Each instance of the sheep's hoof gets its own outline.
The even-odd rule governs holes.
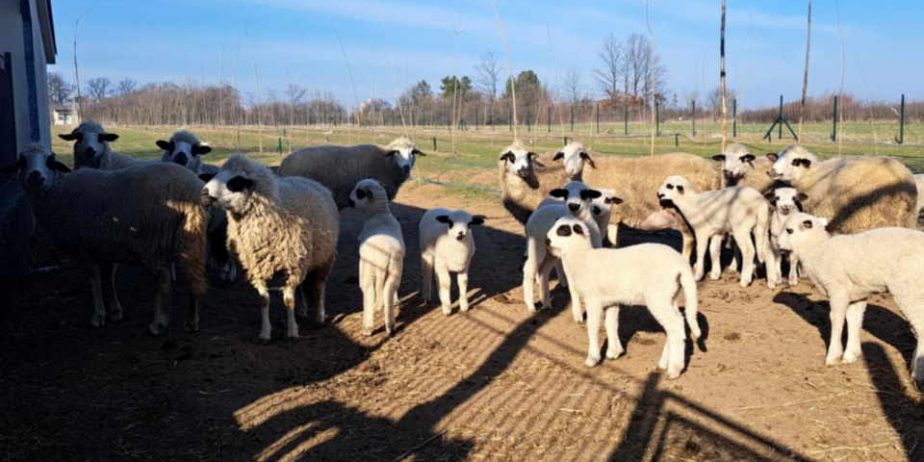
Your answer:
[[[539,311],[544,309],[546,308],[544,304],[540,302],[538,302],[534,304],[533,312]]]
[[[621,356],[624,351],[623,349],[618,349],[614,348],[612,349],[608,348],[606,354],[606,358],[609,359],[614,360]]]
[[[740,285],[743,289],[744,288],[748,287],[751,283],[751,280],[749,279],[743,279],[740,281]]]
[[[460,306],[460,311],[463,312],[468,312],[470,308],[469,306]]]
[[[828,356],[830,357],[826,357],[825,364],[827,366],[835,366],[839,364],[840,360],[840,358],[836,356]]]
[[[588,356],[585,361],[585,365],[588,367],[593,367],[597,365],[600,361],[602,359],[598,356]]]
[[[363,328],[362,331],[363,335],[368,337],[373,335],[373,330],[370,328]]]
[[[116,308],[112,308],[111,311],[111,320],[117,322],[122,320],[124,316],[123,309],[120,307]]]
[[[579,324],[583,324],[584,322],[584,317],[583,313],[579,314],[575,314],[573,317],[574,322],[578,323]]]
[[[150,334],[154,336],[158,336],[162,334],[166,329],[166,325],[155,321],[149,325],[149,330]]]
[[[798,285],[799,284],[799,280],[797,279],[790,279],[788,283],[790,287],[794,287]]]
[[[710,273],[709,275],[709,279],[714,281],[720,279],[721,275],[720,273]]]
[[[195,333],[199,331],[199,326],[198,321],[187,321],[184,325],[185,331],[191,333]]]
[[[859,353],[847,352],[843,355],[842,361],[846,364],[851,364],[856,362],[859,358]]]
[[[670,368],[666,374],[666,378],[670,380],[676,379],[680,377],[682,371],[683,370],[679,369]]]
[[[91,316],[90,323],[91,325],[96,328],[100,328],[104,326],[105,324],[105,317],[103,314],[102,316],[96,313],[95,313]]]
[[[444,315],[449,316],[453,313],[452,312],[451,308],[443,308],[442,311]]]

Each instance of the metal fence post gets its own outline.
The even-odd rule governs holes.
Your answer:
[[[694,99],[692,102],[692,118],[691,116],[692,124],[692,135],[695,139],[696,133],[696,104]]]
[[[905,96],[903,93],[901,96],[900,111],[899,118],[900,116],[899,125],[899,135],[897,139],[897,144],[903,144],[904,133],[905,111]]]
[[[574,111],[574,105],[572,104],[570,108],[570,122],[571,132],[575,131],[574,130],[574,124],[575,120]]]
[[[438,151],[437,144],[437,139],[436,137],[432,137],[433,151]]]
[[[732,102],[732,112],[733,126],[732,128],[733,138],[737,138],[737,99],[735,98]]]
[[[659,103],[656,99],[655,102],[655,130],[656,136],[660,136],[660,124],[659,107]]]
[[[595,133],[599,133],[599,106],[596,102],[594,106],[595,114]]]
[[[624,105],[624,135],[628,135],[629,133],[628,129],[629,113],[628,103]]]
[[[833,99],[833,109],[832,114],[833,128],[831,137],[831,141],[834,142],[837,140],[837,135],[838,113],[838,95],[835,95]]]

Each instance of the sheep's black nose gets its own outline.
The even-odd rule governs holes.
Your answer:
[[[177,154],[174,158],[174,162],[180,165],[186,166],[187,162],[188,162],[188,158],[186,154],[181,152]]]
[[[89,147],[85,149],[84,153],[86,156],[91,157],[96,155],[96,151],[94,148],[90,147]]]
[[[31,187],[37,188],[43,185],[45,180],[41,173],[37,171],[32,171],[27,178],[27,184]]]
[[[568,209],[572,212],[576,212],[579,210],[580,206],[579,204],[573,203],[569,203],[568,205]]]
[[[457,234],[456,239],[460,241],[465,239],[466,236],[465,233],[464,233],[461,232]]]
[[[407,165],[406,165],[403,167],[403,171],[405,175],[409,175],[411,170],[411,166]]]
[[[551,246],[551,240],[548,238],[546,238],[545,241],[547,247],[550,246]]]

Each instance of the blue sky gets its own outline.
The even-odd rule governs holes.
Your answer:
[[[703,96],[716,86],[718,71],[719,0],[516,1],[458,0],[451,2],[344,0],[53,0],[59,51],[56,70],[71,79],[75,21],[81,17],[77,31],[82,80],[103,75],[116,81],[127,76],[141,82],[231,82],[241,89],[246,99],[282,98],[289,82],[314,90],[330,91],[348,105],[372,97],[393,98],[416,80],[425,79],[436,89],[440,77],[449,74],[475,75],[474,67],[485,52],[494,51],[505,63],[508,53],[512,70],[534,69],[552,89],[561,88],[566,69],[578,69],[586,93],[599,93],[592,71],[600,66],[598,52],[605,37],[612,33],[621,38],[633,32],[651,34],[667,71],[668,86],[682,99],[696,93]],[[924,4],[919,0],[890,0],[882,3],[863,0],[815,0],[810,94],[838,91],[843,81],[845,90],[865,99],[897,100],[902,91],[912,98],[924,95],[924,34],[920,30]],[[729,4],[727,60],[729,84],[738,91],[740,106],[773,105],[781,93],[794,100],[801,91],[805,36],[805,1],[731,0]]]

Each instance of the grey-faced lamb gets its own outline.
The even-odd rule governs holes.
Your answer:
[[[211,147],[204,143],[193,133],[187,130],[179,130],[172,135],[168,140],[157,140],[155,144],[163,151],[161,161],[166,162],[172,162],[185,167],[198,174],[206,173],[214,175],[219,169],[218,167],[209,165],[202,162],[201,156],[207,154],[212,151]]]
[[[667,370],[667,378],[678,378],[684,367],[686,340],[684,320],[675,302],[682,291],[685,302],[685,315],[693,339],[700,338],[701,332],[697,318],[698,307],[696,282],[688,263],[678,252],[663,244],[641,244],[619,249],[597,249],[592,245],[589,229],[583,221],[570,217],[563,217],[556,221],[546,236],[550,250],[561,257],[570,285],[582,300],[587,310],[588,353],[585,363],[589,367],[600,362],[599,328],[605,312],[605,326],[608,344],[606,358],[615,359],[624,352],[618,336],[618,305],[644,305],[668,334],[658,366]]]
[[[383,184],[390,200],[394,199],[400,187],[409,177],[417,157],[426,155],[410,140],[401,136],[384,147],[373,145],[335,146],[317,146],[305,148],[294,152],[285,158],[281,164],[278,172],[280,176],[300,176],[310,178],[328,187],[333,193],[339,210],[347,207],[349,195],[356,183],[364,178],[374,178]]]
[[[150,163],[152,162],[134,158],[112,150],[110,144],[119,138],[118,134],[106,132],[100,124],[91,120],[85,120],[70,133],[57,135],[65,141],[74,141],[73,152],[75,169],[79,169],[84,167],[107,170],[114,170],[136,165],[140,163]]]
[[[199,204],[200,180],[187,170],[171,164],[150,163],[111,171],[86,168],[72,172],[48,149],[40,145],[32,145],[20,155],[16,165],[39,223],[60,250],[75,256],[89,267],[94,309],[90,324],[99,327],[106,323],[106,311],[103,303],[100,264],[135,263],[156,274],[158,283],[155,298],[155,316],[148,329],[155,335],[162,333],[169,323],[169,309],[172,288],[171,265],[177,261],[185,268],[192,295],[187,323],[187,330],[198,330],[198,304],[206,289],[204,265],[206,213]],[[121,317],[121,306],[115,303],[111,306],[115,320]]]
[[[564,169],[559,165],[539,159],[537,154],[531,151],[518,140],[502,150],[498,160],[499,182],[502,195],[502,202],[505,208],[519,222],[525,224],[531,215],[548,196],[550,191],[561,187],[569,181]]]
[[[728,145],[722,153],[711,157],[721,163],[722,167],[723,186],[749,186],[763,193],[767,193],[773,185],[774,181],[770,174],[773,162],[765,156],[756,157],[747,146],[739,143],[733,143]]]
[[[330,191],[316,181],[293,177],[277,178],[267,166],[236,153],[226,161],[219,172],[202,189],[202,201],[209,205],[216,203],[226,211],[228,222],[228,246],[235,250],[248,279],[261,297],[261,328],[259,337],[265,341],[271,338],[269,281],[278,273],[283,275],[282,295],[287,315],[287,337],[296,339],[299,334],[295,316],[296,290],[300,289],[317,309],[316,321],[323,323],[325,319],[325,300],[326,283],[334,263],[336,246],[339,230],[339,214]],[[307,310],[302,305],[301,310],[305,315]]]
[[[862,356],[860,338],[864,312],[870,295],[889,292],[908,321],[918,342],[912,361],[912,376],[918,389],[924,389],[924,289],[919,280],[921,268],[924,268],[924,233],[916,230],[895,227],[879,228],[851,235],[831,235],[826,229],[829,220],[804,213],[795,213],[787,219],[780,240],[780,248],[797,256],[803,270],[823,295],[829,299],[831,324],[829,344],[825,362],[829,365],[837,364],[842,358],[845,363],[853,363]],[[846,350],[842,346],[841,339],[845,320],[847,325],[847,339]]]
[[[484,223],[484,216],[471,214],[463,210],[450,210],[442,208],[437,208],[426,211],[419,222],[419,246],[421,254],[421,297],[426,302],[431,301],[433,273],[435,272],[439,288],[439,297],[443,313],[447,315],[451,314],[451,273],[455,273],[459,292],[459,307],[462,312],[468,311],[469,307],[467,288],[469,268],[476,249],[475,243],[471,230],[472,226],[478,226]]]
[[[365,216],[364,224],[359,236],[359,281],[363,296],[363,324],[362,328],[364,335],[373,335],[374,313],[380,306],[383,312],[386,333],[391,336],[395,331],[395,322],[397,306],[397,294],[403,272],[403,266],[406,249],[400,224],[391,212],[385,187],[375,179],[364,179],[359,181],[349,195],[349,205],[361,211]]]

